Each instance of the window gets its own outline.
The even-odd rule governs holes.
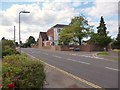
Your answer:
[[[57,29],[58,34],[59,33],[61,29]]]

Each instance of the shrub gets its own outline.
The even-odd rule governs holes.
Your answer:
[[[9,55],[15,54],[19,54],[19,52],[14,49],[10,48],[11,47],[6,47],[2,52],[2,57]]]
[[[9,86],[14,86],[15,84],[15,88],[42,88],[42,87],[44,83],[45,78],[44,67],[43,63],[39,62],[41,61],[35,60],[30,59],[24,55],[12,55],[10,56],[5,56],[3,62],[3,78],[5,73],[7,75],[9,76],[6,76],[3,80],[3,88],[9,87],[8,86],[8,84],[10,84]],[[9,72],[10,76],[8,75]]]
[[[13,41],[11,40],[4,39],[2,40],[0,42],[2,41],[2,45],[1,43],[0,45],[2,48],[2,58],[5,56],[15,54],[19,54],[19,52],[15,50],[15,45]]]

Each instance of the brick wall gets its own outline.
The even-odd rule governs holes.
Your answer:
[[[75,47],[76,48],[80,48],[80,51],[103,51],[104,49],[105,48],[95,45],[81,45],[77,46],[72,46],[74,47],[68,46],[61,46],[61,51],[71,51],[75,49],[71,49]]]
[[[51,30],[50,28],[47,32],[47,35],[52,37],[53,41],[54,39],[54,31],[52,27]]]

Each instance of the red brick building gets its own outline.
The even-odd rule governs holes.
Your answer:
[[[47,32],[40,32],[38,42],[38,47],[51,46],[58,45],[59,36],[59,32],[65,27],[69,25],[57,24],[56,25],[47,30]]]

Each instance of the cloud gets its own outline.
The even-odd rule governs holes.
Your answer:
[[[9,36],[11,37],[9,37],[7,30],[8,32],[9,28],[13,28],[14,24],[16,27],[16,35],[18,40],[18,33],[19,27],[18,29],[19,13],[21,11],[28,11],[31,13],[24,13],[26,14],[22,13],[20,14],[21,20],[20,18],[21,24],[21,30],[22,34],[20,35],[24,34],[24,38],[21,40],[25,41],[25,37],[26,39],[30,36],[27,35],[31,35],[29,33],[33,34],[34,33],[39,34],[40,31],[45,31],[49,28],[58,23],[69,23],[71,17],[73,17],[76,13],[73,7],[68,5],[71,3],[57,3],[53,2],[49,3],[50,2],[45,2],[43,3],[41,4],[43,5],[39,5],[39,3],[25,4],[20,5],[18,4],[14,4],[9,8],[3,11],[0,11],[0,16],[2,16],[2,22],[0,26],[2,27],[0,28],[4,30],[3,31],[2,35],[0,35],[0,39],[1,38],[4,36],[8,38],[8,37],[11,38],[13,37]],[[12,32],[9,32],[10,36],[11,35],[13,35],[11,34],[10,33]],[[34,36],[37,38],[38,38],[38,36]],[[8,28],[6,28],[7,26]]]
[[[99,19],[96,21],[92,19],[94,19],[101,16],[102,15],[106,17],[110,17],[115,15],[116,13],[117,15],[117,3],[115,2],[103,2],[103,0],[101,0],[101,2],[97,0],[95,1],[93,6],[88,8],[81,9],[81,5],[82,5],[80,0],[72,1],[74,0],[51,0],[44,1],[42,0],[37,0],[39,1],[31,4],[14,4],[9,8],[5,10],[1,11],[0,10],[0,15],[2,22],[0,26],[1,31],[0,36],[0,38],[5,37],[9,39],[13,39],[13,31],[9,31],[9,30],[13,30],[14,24],[16,27],[16,40],[18,41],[19,30],[18,21],[19,17],[19,12],[25,10],[25,11],[29,11],[31,12],[26,14],[22,13],[20,14],[21,18],[21,39],[25,42],[27,38],[31,35],[32,35],[36,38],[38,38],[40,30],[41,31],[47,31],[48,29],[49,28],[58,23],[70,24],[69,23],[71,18],[81,13],[81,12],[84,13],[84,12],[89,15],[87,15],[90,25],[94,25],[96,28],[99,24]],[[107,26],[109,27],[108,30],[109,30],[111,35],[116,34],[117,31],[115,21],[113,22],[108,22],[106,19]],[[83,3],[85,4],[89,3],[87,2],[88,3]],[[86,0],[82,0],[84,1]]]
[[[107,31],[108,30],[110,35],[114,35],[111,37],[116,37],[118,33],[118,21],[107,21],[106,23],[107,27]]]
[[[94,2],[94,6],[92,7],[87,8],[83,10],[85,12],[89,15],[93,17],[105,16],[109,17],[118,13],[118,1],[120,0],[113,0],[115,1],[109,0],[109,2],[107,1],[101,0],[97,0]]]

